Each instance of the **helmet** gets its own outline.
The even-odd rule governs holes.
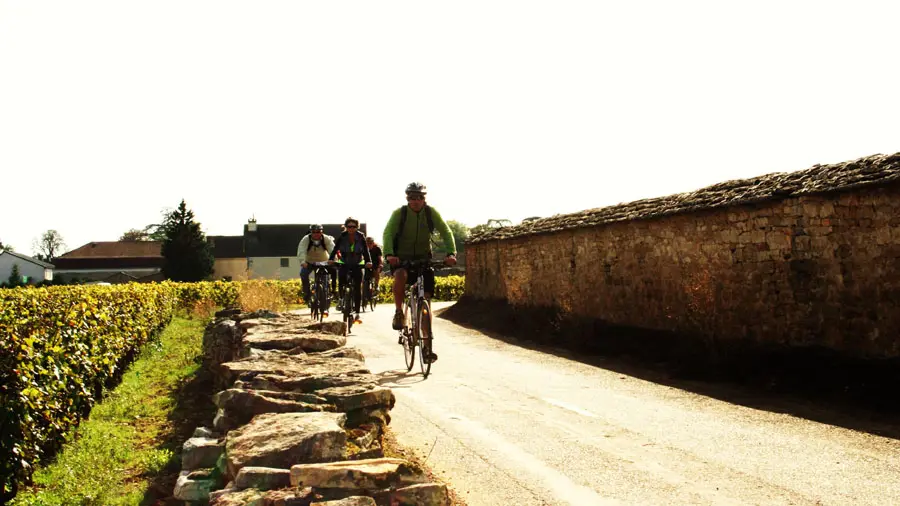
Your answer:
[[[317,231],[323,231],[323,226],[320,224],[314,224],[309,226],[309,232],[311,233]]]
[[[427,193],[426,187],[423,183],[419,182],[413,182],[408,184],[405,191],[407,194],[412,193],[419,193],[423,195]]]

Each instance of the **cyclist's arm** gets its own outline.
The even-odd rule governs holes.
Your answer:
[[[432,206],[431,210],[433,222],[436,230],[439,232],[443,239],[447,256],[448,255],[456,256],[456,247],[454,237],[452,231],[437,211]]]
[[[363,256],[366,264],[372,264],[372,259],[371,254],[366,244],[365,237],[364,235],[358,233],[357,240],[357,245],[361,244]]]
[[[400,209],[398,209],[393,212],[384,229],[382,240],[384,256],[394,256],[395,252],[393,251],[394,245],[394,237],[397,235],[400,218]]]
[[[329,253],[329,261],[333,261],[339,251],[343,235],[338,237],[337,241],[332,242],[332,247]],[[327,244],[326,247],[327,249]]]
[[[335,241],[333,237],[328,235],[323,235],[323,241],[325,246],[326,252],[330,254],[334,251],[335,247]]]
[[[297,256],[300,264],[306,262],[308,245],[309,245],[309,235],[305,235],[301,240],[298,246]]]

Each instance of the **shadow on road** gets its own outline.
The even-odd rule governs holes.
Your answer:
[[[376,375],[378,379],[378,383],[383,386],[387,386],[393,388],[407,388],[417,383],[423,382],[425,379],[421,374],[414,369],[408,372],[404,369],[394,369],[380,372]]]
[[[475,309],[455,306],[435,313],[439,317],[509,344],[557,356],[659,384],[673,387],[750,408],[791,415],[814,421],[900,440],[900,402],[892,372],[884,375],[862,373],[864,380],[858,379],[859,364],[843,367],[838,362],[830,369],[804,359],[795,361],[791,356],[781,357],[779,362],[757,367],[716,369],[703,367],[701,362],[684,361],[684,356],[669,356],[657,349],[644,353],[633,349],[577,350],[569,343],[578,342],[577,336],[565,336],[544,325],[505,315],[495,307]],[[630,330],[627,339],[637,341],[642,339],[641,331]],[[660,336],[651,336],[647,343],[651,348]]]

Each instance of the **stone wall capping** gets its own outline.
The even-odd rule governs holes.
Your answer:
[[[465,243],[472,244],[495,240],[550,233],[579,228],[592,227],[614,222],[646,220],[678,214],[693,213],[721,208],[755,204],[810,195],[846,192],[866,187],[883,186],[900,182],[900,152],[890,155],[874,155],[836,164],[814,166],[808,169],[789,173],[773,173],[748,179],[725,181],[695,191],[641,200],[528,221],[519,225],[488,229],[470,236]],[[729,221],[742,221],[739,215],[729,215]]]

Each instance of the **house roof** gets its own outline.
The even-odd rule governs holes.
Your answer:
[[[207,241],[210,245],[214,258],[244,258],[244,236],[207,236]]]
[[[289,257],[296,256],[299,242],[309,231],[310,224],[286,224],[264,225],[256,225],[256,232],[249,231],[248,226],[244,225],[244,251],[247,257]],[[324,233],[336,237],[342,233],[341,224],[323,224]],[[360,230],[365,233],[366,223],[360,223]]]
[[[121,269],[119,270],[154,268],[162,268],[164,263],[164,258],[161,256],[157,257],[60,257],[54,260],[57,270],[70,270],[111,269]]]
[[[5,250],[1,252],[0,251],[0,255],[8,254],[21,260],[29,262],[42,267],[51,269],[55,267],[54,265],[32,257],[18,253],[9,250]]]
[[[162,242],[156,241],[117,241],[113,242],[92,242],[84,245],[76,249],[63,254],[58,258],[100,258],[139,257],[157,257],[162,258],[161,250],[162,246]]]

